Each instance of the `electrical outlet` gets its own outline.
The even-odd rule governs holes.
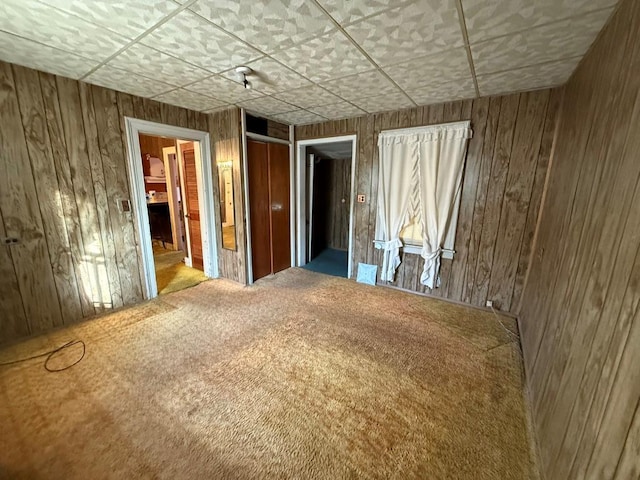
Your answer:
[[[488,308],[492,308],[493,306],[493,301],[491,300],[487,300],[486,303],[486,307]]]
[[[361,194],[360,194],[358,195],[357,196],[357,202],[360,203],[365,203],[365,195]]]

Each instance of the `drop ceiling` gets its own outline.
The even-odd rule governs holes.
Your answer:
[[[254,113],[292,124],[301,124],[434,103],[555,86],[565,83],[611,14],[616,0],[175,0],[1,0],[0,5],[0,59],[117,90],[209,113],[236,104]],[[233,69],[238,65],[247,65],[256,72],[249,77],[253,89],[244,89]]]

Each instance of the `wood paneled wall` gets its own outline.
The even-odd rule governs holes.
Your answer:
[[[529,277],[524,291],[520,315],[523,349],[543,470],[548,479],[637,479],[640,475],[640,250],[640,78],[640,1],[624,0],[567,85]]]
[[[320,206],[320,208],[327,208],[328,212],[327,235],[327,243],[330,248],[341,250],[348,250],[349,228],[350,198],[351,180],[351,163],[350,159],[323,159],[322,162],[327,162],[329,170],[329,185],[323,186],[328,189],[327,203],[324,207]]]
[[[518,303],[521,295],[548,164],[559,105],[562,94],[561,90],[543,90],[527,93],[454,102],[296,127],[296,140],[354,134],[358,135],[358,153],[356,169],[356,193],[366,195],[366,203],[356,203],[353,262],[354,273],[359,262],[382,265],[380,253],[373,245],[375,227],[378,178],[378,133],[383,130],[466,120],[470,120],[474,132],[467,155],[460,212],[457,229],[454,260],[442,260],[442,286],[431,291],[418,283],[424,260],[419,255],[405,254],[396,275],[395,286],[481,306],[490,298],[503,311],[511,311]]]
[[[242,146],[241,142],[242,132],[240,111],[237,107],[219,112],[210,115],[209,122],[213,153],[215,159],[222,162],[233,161],[233,187],[236,239],[236,250],[222,249],[222,231],[218,228],[217,237],[220,275],[243,284],[247,284],[246,257],[246,223],[243,191]],[[217,177],[218,173],[214,167],[214,197],[216,201],[216,224],[221,226],[219,200],[220,196],[219,192],[220,184]]]
[[[228,137],[235,136],[231,141],[235,163],[239,161],[239,123],[237,109],[217,114],[210,123],[207,115],[6,63],[0,61],[0,238],[18,238],[20,243],[0,247],[0,343],[74,322],[107,310],[142,301],[143,295],[138,237],[132,214],[121,209],[121,200],[130,199],[126,161],[125,116],[209,132],[211,122],[212,143],[220,155]],[[223,253],[220,257],[222,274],[242,282],[244,278],[242,271],[230,272]],[[237,218],[242,219],[240,177],[236,183]],[[214,198],[215,208],[219,215],[217,194]],[[234,256],[244,258],[240,249]]]

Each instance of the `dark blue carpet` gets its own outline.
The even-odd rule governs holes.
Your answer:
[[[315,272],[347,278],[348,268],[348,252],[346,251],[331,249],[326,249],[310,262],[302,267]]]

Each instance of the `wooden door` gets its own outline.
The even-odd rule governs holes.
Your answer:
[[[271,224],[272,262],[272,272],[276,273],[291,266],[290,209],[290,171],[289,148],[287,144],[268,143]]]
[[[330,184],[330,192],[328,200],[329,211],[328,228],[328,235],[327,239],[329,248],[340,250],[348,250],[349,224],[350,215],[351,175],[351,163],[350,159],[332,159],[330,162],[331,175]]]
[[[253,278],[257,280],[270,274],[272,270],[271,259],[271,238],[269,190],[269,165],[267,144],[248,139],[247,146],[247,157],[250,217]]]
[[[184,207],[186,212],[185,216],[187,219],[187,227],[189,231],[189,238],[192,267],[203,271],[203,255],[200,214],[198,194],[198,189],[196,169],[196,161],[193,143],[190,142],[180,145],[183,163],[184,185]]]

